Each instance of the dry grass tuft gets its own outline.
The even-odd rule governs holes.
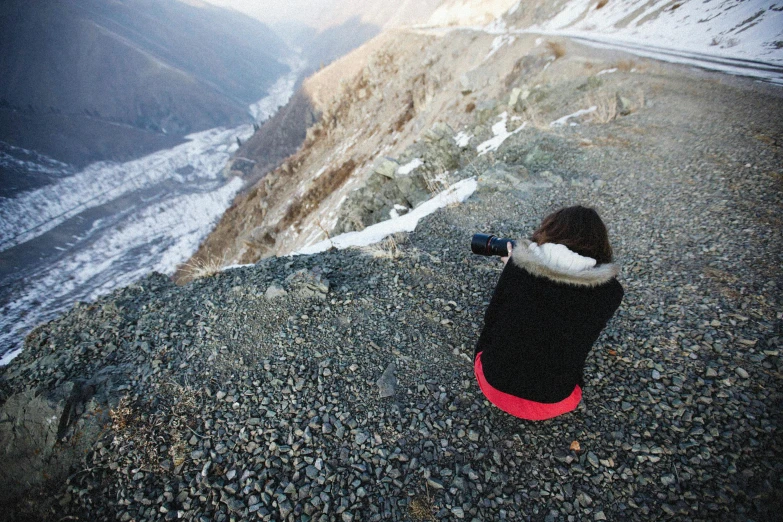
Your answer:
[[[388,236],[378,243],[373,244],[362,248],[363,251],[374,258],[389,259],[397,259],[402,256],[402,251],[400,247],[407,239],[407,234],[399,232]]]
[[[422,178],[426,186],[427,191],[431,194],[437,194],[441,192],[447,188],[448,184],[446,180],[445,175],[441,174],[437,175],[428,173],[422,174]]]
[[[132,408],[130,398],[125,395],[119,402],[115,409],[110,409],[109,415],[112,422],[112,430],[118,433],[124,432],[133,424],[135,416],[134,413],[134,409]]]
[[[185,441],[194,432],[192,427],[197,409],[196,392],[191,388],[170,382],[163,385],[157,408],[139,400],[135,401],[126,396],[121,399],[115,409],[110,410],[111,428],[113,435],[112,445],[122,454],[127,453],[133,455],[134,463],[139,469],[155,469],[167,455],[177,467],[187,459],[188,447]]]
[[[157,466],[159,462],[158,445],[155,436],[163,424],[159,417],[148,415],[141,406],[125,396],[120,401],[116,409],[110,410],[109,414],[112,421],[112,429],[114,436],[112,443],[121,453],[125,453],[127,449],[131,448],[135,449],[135,463],[140,468],[150,469]]]
[[[225,264],[225,258],[210,257],[205,260],[199,259],[192,259],[185,264],[182,271],[189,280],[193,280],[213,276],[222,271],[222,269]]]
[[[602,93],[591,94],[588,98],[588,106],[596,106],[596,110],[591,115],[591,120],[596,123],[603,124],[611,123],[618,115],[617,104],[617,99],[615,93],[602,92]]]
[[[413,498],[410,503],[408,509],[411,516],[414,520],[423,521],[435,521],[436,519],[433,514],[435,507],[431,499],[427,496],[420,495]]]
[[[597,4],[596,5],[596,9],[600,9],[604,7],[608,2],[608,0],[599,0]]]
[[[538,108],[532,105],[526,105],[524,113],[528,124],[538,130],[543,131],[552,131],[552,128],[550,124]]]
[[[180,432],[174,432],[172,435],[171,445],[168,451],[169,456],[170,456],[175,467],[177,467],[184,463],[187,457],[188,451],[188,447]]]
[[[550,50],[556,59],[563,57],[566,53],[565,45],[563,43],[559,42],[552,41],[548,41],[546,45],[549,50]]]

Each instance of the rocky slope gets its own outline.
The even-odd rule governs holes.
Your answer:
[[[495,85],[495,102],[460,93],[449,112],[458,139],[443,125],[426,125],[380,167],[382,199],[398,197],[400,168],[419,157],[427,174],[435,160],[450,162],[442,182],[477,175],[480,189],[468,201],[427,218],[415,232],[370,250],[332,251],[311,256],[275,257],[178,286],[156,274],[33,331],[23,353],[1,372],[2,488],[6,519],[233,520],[774,520],[783,504],[779,488],[783,462],[778,442],[781,423],[781,232],[781,91],[778,87],[591,51],[565,41],[562,48],[529,42],[535,53],[519,62],[519,74],[535,81]],[[597,207],[608,223],[627,292],[624,304],[589,356],[584,404],[572,414],[541,423],[520,422],[487,405],[473,381],[470,357],[499,267],[498,260],[472,257],[467,244],[474,231],[489,231],[514,237],[527,235],[550,210],[577,202]],[[323,121],[323,139],[337,139],[347,106]],[[293,171],[316,155],[306,149],[292,159]],[[405,41],[418,48],[436,38],[415,34]],[[467,76],[464,91],[481,88],[482,76]],[[412,106],[427,99],[426,81]],[[416,125],[421,112],[402,125]]]
[[[782,53],[775,49],[775,31],[770,29],[781,13],[767,7],[748,22],[737,19],[729,1],[710,6],[708,18],[696,20],[691,7],[682,10],[664,2],[622,4],[569,1],[512,3],[495,2],[479,8],[470,1],[441,2],[425,27],[389,30],[308,79],[289,110],[308,114],[282,126],[272,121],[239,152],[240,159],[227,168],[263,180],[237,200],[192,259],[198,265],[223,265],[254,262],[265,256],[287,254],[334,234],[363,227],[387,216],[392,209],[416,206],[431,191],[442,185],[452,170],[473,160],[469,153],[452,162],[458,148],[449,136],[461,132],[483,139],[492,135],[492,126],[505,111],[510,129],[522,125],[543,126],[573,112],[596,105],[603,119],[621,103],[620,111],[629,111],[644,101],[645,89],[626,77],[620,93],[600,84],[613,82],[597,76],[601,71],[637,72],[633,58],[584,48],[561,36],[573,34],[593,44],[630,45],[638,41],[669,46],[673,52],[686,53],[681,46],[707,46],[709,38],[734,41],[730,47],[714,45],[716,56],[734,52],[740,58],[750,53],[762,53],[772,69]],[[416,172],[419,179],[406,179],[396,195],[384,194],[382,202],[367,202],[367,194],[376,194],[383,180],[394,176],[394,166],[385,162],[388,157],[423,161],[423,167]],[[269,145],[268,135],[302,136],[307,132],[303,146],[276,171],[266,174],[280,163],[281,149]],[[464,27],[448,25],[474,23],[488,12],[505,14],[486,26]],[[688,35],[674,39],[662,37],[667,26],[677,26]],[[672,58],[694,64],[694,55],[685,53]],[[424,141],[424,131],[440,126]],[[357,210],[355,203],[362,200],[367,208]],[[180,270],[178,280],[187,280],[187,274]],[[294,142],[289,142],[286,151],[293,149]],[[423,143],[439,142],[434,148]]]
[[[362,186],[385,156],[398,156],[426,130],[439,122],[457,129],[479,115],[485,123],[499,111],[485,110],[484,101],[505,97],[512,87],[526,83],[522,78],[534,71],[541,71],[554,56],[548,47],[535,47],[535,37],[526,38],[511,52],[483,61],[492,46],[492,35],[459,30],[442,37],[424,33],[388,31],[305,81],[302,90],[319,121],[308,129],[305,144],[278,169],[268,175],[251,191],[237,199],[194,258],[198,262],[247,263],[268,255],[292,252],[310,242],[322,239],[333,230],[340,218],[337,211],[342,200],[354,189]],[[251,157],[257,138],[253,137],[237,155],[244,158]],[[443,166],[432,164],[429,169],[429,176],[438,175]],[[532,52],[529,57],[519,58],[528,51]]]

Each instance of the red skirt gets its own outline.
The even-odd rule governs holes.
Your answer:
[[[583,395],[580,386],[576,385],[573,391],[567,398],[555,403],[542,403],[522,398],[497,390],[488,383],[484,376],[480,353],[475,357],[474,371],[481,390],[488,400],[497,407],[505,412],[517,417],[528,420],[546,420],[574,410],[578,405]]]

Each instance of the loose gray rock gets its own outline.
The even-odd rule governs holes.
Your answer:
[[[392,397],[396,391],[397,380],[395,375],[396,367],[394,363],[390,363],[386,368],[381,376],[376,383],[379,388],[379,393],[381,398]]]
[[[323,277],[321,273],[315,270],[304,269],[300,269],[287,277],[285,281],[291,290],[298,295],[305,298],[309,298],[314,297],[322,300],[326,300],[326,295],[329,291],[329,281]]]
[[[287,295],[288,292],[280,286],[276,284],[271,284],[267,289],[264,294],[267,299],[273,299]]]

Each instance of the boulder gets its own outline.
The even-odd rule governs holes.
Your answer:
[[[438,122],[431,128],[424,132],[423,137],[424,141],[430,143],[447,140],[450,140],[455,133],[453,129],[447,124],[442,122]]]
[[[476,120],[481,124],[485,123],[491,119],[495,117],[497,110],[497,101],[490,99],[481,102],[477,104],[475,111],[476,111]]]
[[[29,485],[42,483],[47,475],[48,462],[51,457],[58,439],[58,431],[66,406],[66,400],[64,396],[48,398],[37,395],[34,390],[28,390],[11,396],[0,410],[0,450],[4,464],[0,469],[0,503],[5,504]]]
[[[329,281],[322,276],[321,273],[315,270],[302,269],[288,276],[285,281],[293,293],[301,297],[308,298],[316,298],[324,300],[329,290]]]
[[[417,175],[418,176],[401,176],[396,179],[395,183],[405,201],[406,201],[411,208],[430,198],[430,194],[427,189],[426,183],[422,177]]]
[[[399,163],[391,159],[387,158],[382,158],[377,166],[373,169],[375,173],[390,179],[394,177],[400,165]]]
[[[118,402],[118,367],[108,366],[87,382],[65,382],[47,393],[37,389],[28,389],[10,396],[0,408],[0,459],[4,464],[0,469],[0,505],[9,505],[18,496],[32,489],[60,485],[96,440],[109,421],[108,412]]]
[[[630,115],[633,111],[633,105],[631,101],[627,98],[617,93],[616,96],[617,113],[622,116]]]
[[[267,289],[264,294],[266,298],[270,300],[287,295],[288,292],[279,285],[272,283]]]
[[[528,106],[528,99],[531,93],[529,89],[525,88],[513,89],[510,98],[509,105],[515,112],[520,113],[524,112]],[[515,98],[515,91],[519,91],[518,92]]]

